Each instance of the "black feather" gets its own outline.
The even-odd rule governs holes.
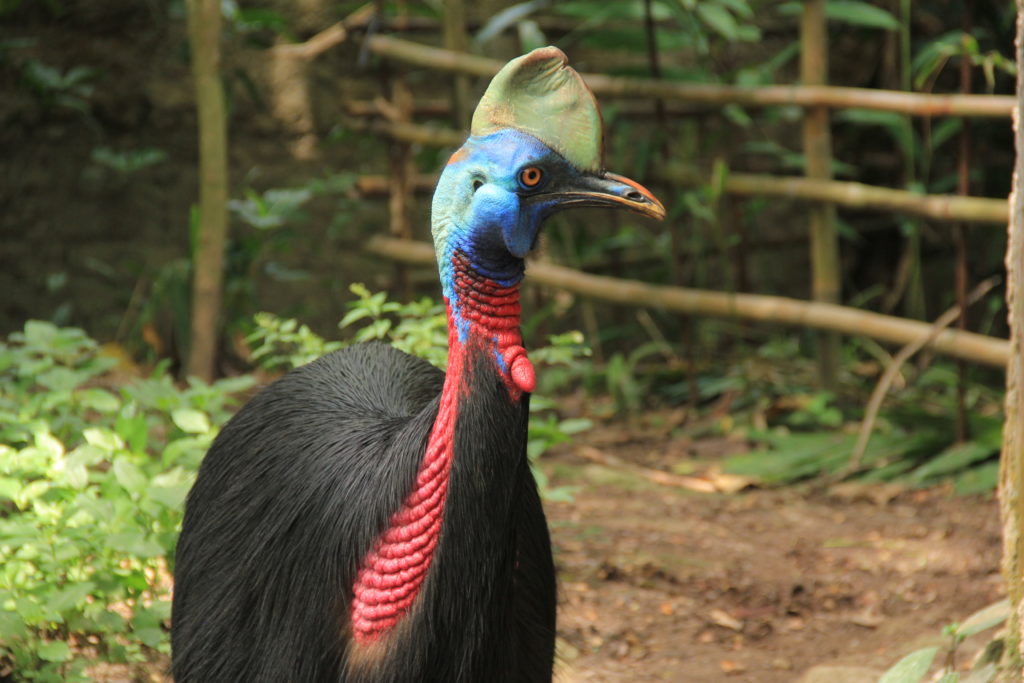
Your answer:
[[[451,476],[438,548],[414,608],[388,636],[385,647],[371,655],[356,652],[348,636],[349,604],[358,566],[411,489],[436,415],[444,374],[427,363],[383,345],[360,345],[336,352],[287,374],[255,397],[225,426],[206,456],[188,500],[176,558],[172,628],[173,672],[177,683],[258,682],[274,683],[497,682],[550,681],[554,646],[555,582],[546,523],[525,453],[528,395],[514,403],[486,353],[469,353],[470,392],[459,405]]]

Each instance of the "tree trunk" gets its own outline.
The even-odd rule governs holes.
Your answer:
[[[199,134],[199,169],[200,185],[199,222],[192,243],[193,282],[192,287],[191,329],[187,373],[207,381],[213,380],[219,328],[227,222],[227,151],[224,97],[220,75],[220,39],[222,19],[219,0],[187,0],[187,9]]]
[[[1022,343],[1024,339],[1024,132],[1021,127],[1021,96],[1024,91],[1024,0],[1017,0],[1017,30],[1015,48],[1017,68],[1017,103],[1014,114],[1016,159],[1010,203],[1010,217],[1006,265],[1008,273],[1007,290],[1008,320],[1011,333],[1009,362],[1007,368],[1007,385],[999,495],[1003,526],[1003,567],[1011,608],[1003,665],[999,681],[1020,681],[1024,662],[1021,631],[1024,620],[1024,544],[1024,406],[1024,363]]]

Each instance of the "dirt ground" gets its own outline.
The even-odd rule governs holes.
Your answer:
[[[563,682],[716,681],[786,682],[800,680],[812,666],[831,664],[885,669],[917,647],[948,644],[941,628],[1003,597],[999,573],[1000,543],[997,504],[993,498],[956,498],[944,490],[900,491],[876,488],[838,494],[749,489],[732,495],[700,494],[662,486],[576,458],[568,451],[555,457],[555,482],[578,486],[573,502],[547,504],[560,575],[560,629]],[[650,441],[624,446],[617,455],[630,461],[644,460],[643,454],[672,449],[671,442]],[[957,653],[957,666],[966,667],[992,631],[968,640]],[[877,679],[866,670],[864,681]]]

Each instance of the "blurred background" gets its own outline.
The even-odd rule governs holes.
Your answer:
[[[540,368],[530,455],[554,463],[537,469],[550,505],[574,499],[572,464],[621,465],[675,477],[673,486],[719,493],[792,484],[882,486],[884,501],[925,491],[991,497],[998,473],[1007,331],[1004,295],[1007,203],[1014,157],[1010,112],[1015,85],[1013,4],[974,1],[594,0],[347,2],[328,0],[221,0],[216,49],[225,110],[227,221],[221,301],[211,301],[213,342],[206,366],[193,366],[193,280],[206,227],[199,209],[199,125],[187,7],[183,0],[0,0],[0,338],[2,457],[21,458],[0,479],[4,521],[48,525],[34,504],[96,486],[99,496],[156,496],[141,517],[128,515],[109,558],[109,582],[67,595],[71,558],[38,571],[61,581],[36,583],[9,573],[1,596],[29,600],[0,614],[0,680],[20,680],[29,666],[67,681],[75,661],[147,661],[166,650],[164,602],[181,498],[212,435],[240,398],[288,368],[350,342],[383,338],[444,365],[445,329],[435,268],[414,243],[429,241],[429,200],[438,171],[463,137],[474,105],[498,65],[537,46],[557,44],[595,89],[604,114],[607,168],[650,186],[670,212],[662,224],[615,212],[573,212],[548,221],[537,257],[583,273],[693,290],[687,305],[617,300],[590,287],[526,279],[524,329]],[[621,663],[642,650],[635,626],[596,646],[583,631],[563,638],[576,653],[602,650]],[[688,636],[720,645],[761,617],[724,612]],[[672,583],[641,562],[590,567],[604,578]],[[79,453],[82,479],[29,489],[66,453]],[[731,308],[707,292],[786,296],[784,315],[755,298]],[[844,337],[809,300],[846,306]],[[919,353],[896,351],[936,337],[945,327],[986,337],[952,337]],[[958,606],[973,609],[994,596],[990,581]],[[139,619],[130,608],[145,593],[158,605]],[[137,633],[113,649],[94,633]],[[94,615],[98,605],[129,605],[118,618]],[[760,680],[793,680],[785,661]],[[7,526],[7,560],[13,560],[18,529]],[[713,653],[715,675],[735,673]],[[992,545],[992,529],[966,533]],[[32,610],[61,595],[54,612]],[[857,615],[875,606],[849,598]],[[668,618],[678,604],[654,603]],[[411,257],[391,240],[414,244]]]

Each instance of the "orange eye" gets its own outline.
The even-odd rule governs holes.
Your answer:
[[[540,182],[543,176],[542,170],[538,167],[527,167],[521,171],[519,177],[520,181],[524,187],[531,188],[536,187]]]

